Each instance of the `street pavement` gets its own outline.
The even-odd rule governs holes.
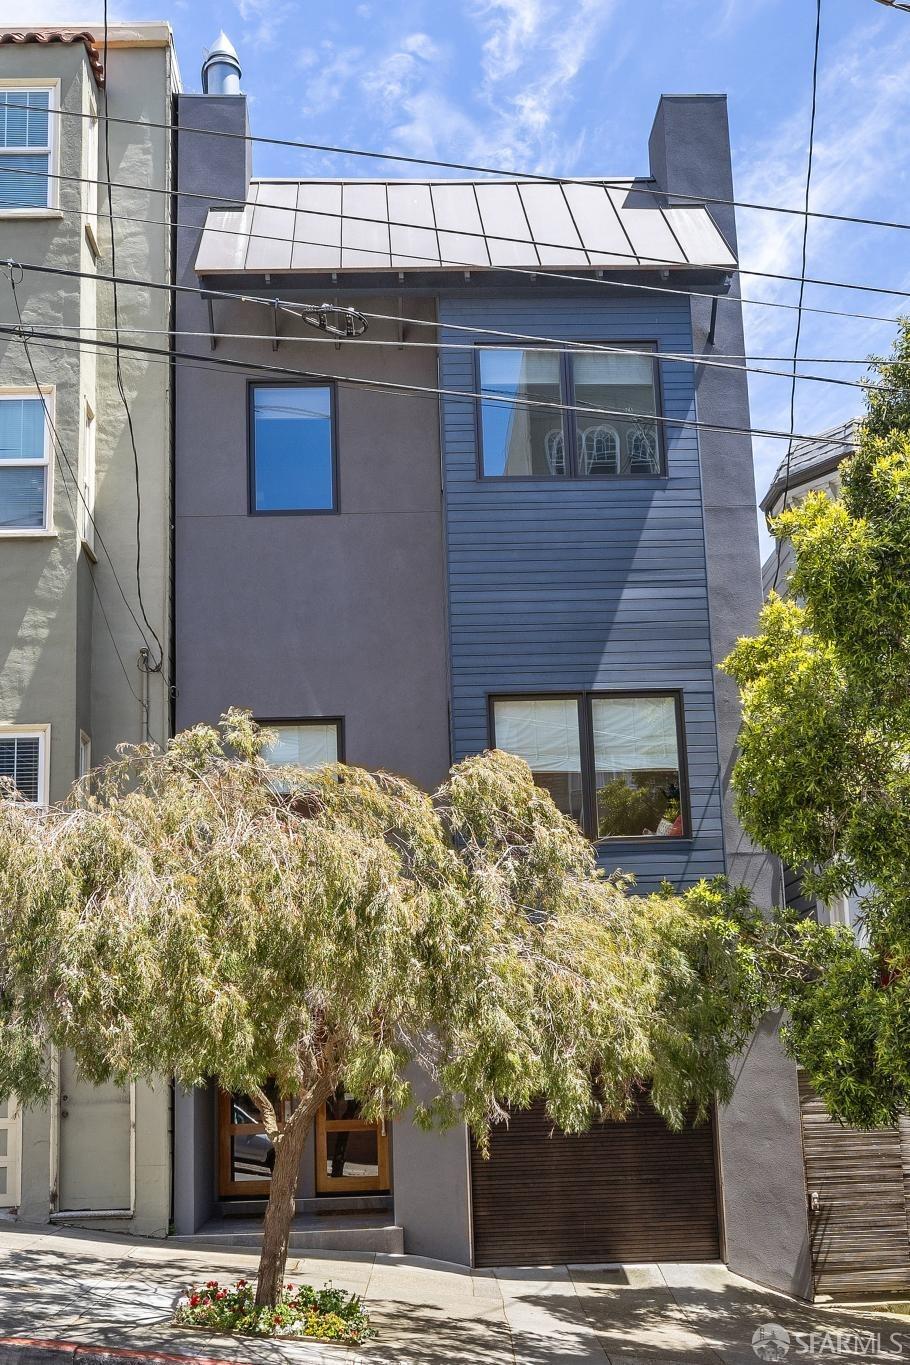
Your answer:
[[[256,1256],[234,1250],[65,1229],[3,1223],[0,1234],[0,1365],[102,1360],[101,1352],[162,1353],[177,1361],[210,1359],[225,1365],[315,1362],[351,1365],[659,1365],[756,1365],[757,1361],[841,1360],[910,1361],[910,1317],[801,1303],[732,1275],[722,1264],[662,1264],[594,1267],[564,1266],[473,1271],[416,1257],[363,1253],[312,1254],[289,1261],[288,1280],[328,1283],[363,1295],[378,1335],[368,1346],[353,1349],[185,1332],[168,1325],[175,1300],[190,1282],[252,1276]],[[69,1354],[40,1343],[69,1343]],[[123,1358],[139,1365],[136,1354]]]

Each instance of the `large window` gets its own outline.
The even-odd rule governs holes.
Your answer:
[[[52,88],[28,88],[21,85],[0,86],[0,210],[22,210],[47,209],[55,203],[51,170],[53,130],[51,126]]]
[[[0,534],[27,534],[41,533],[49,529],[50,511],[49,449],[43,401],[40,397],[0,392]]]
[[[261,722],[262,726],[276,735],[276,742],[263,752],[263,757],[274,766],[297,766],[303,768],[316,768],[339,761],[341,754],[341,720],[329,720]]]
[[[335,507],[335,488],[333,442],[333,394],[330,386],[268,384],[251,386],[251,512],[271,514],[333,511]]]
[[[610,350],[553,352],[487,347],[478,349],[482,473],[488,477],[650,477],[662,473],[656,354],[633,354]],[[639,342],[636,350],[649,350]]]
[[[47,804],[47,757],[48,727],[0,726],[0,777],[12,782],[25,800],[42,805]]]
[[[492,700],[492,743],[527,760],[537,784],[550,792],[561,811],[570,815],[592,839],[679,838],[689,833],[684,789],[679,699],[674,695],[580,694],[556,697],[499,697]]]

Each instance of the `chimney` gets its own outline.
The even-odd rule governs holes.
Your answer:
[[[207,54],[202,67],[202,85],[204,94],[225,96],[237,96],[241,94],[240,85],[241,69],[237,53],[230,41],[222,30]]]

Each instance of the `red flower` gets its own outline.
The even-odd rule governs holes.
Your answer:
[[[198,1306],[200,1300],[198,1294],[193,1294],[189,1300],[189,1306],[194,1307]]]
[[[281,1319],[280,1315],[275,1314],[273,1318],[273,1324],[277,1325],[281,1325]]]

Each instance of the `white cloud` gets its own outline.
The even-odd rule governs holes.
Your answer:
[[[421,81],[426,79],[428,67],[440,59],[441,50],[425,32],[413,32],[404,38],[399,48],[370,65],[361,82],[363,90],[377,95],[389,102],[398,102]]]
[[[286,21],[296,14],[296,7],[292,0],[235,0],[235,4],[242,21],[249,26],[244,35],[244,41],[258,50],[268,49],[276,45],[281,31]]]

